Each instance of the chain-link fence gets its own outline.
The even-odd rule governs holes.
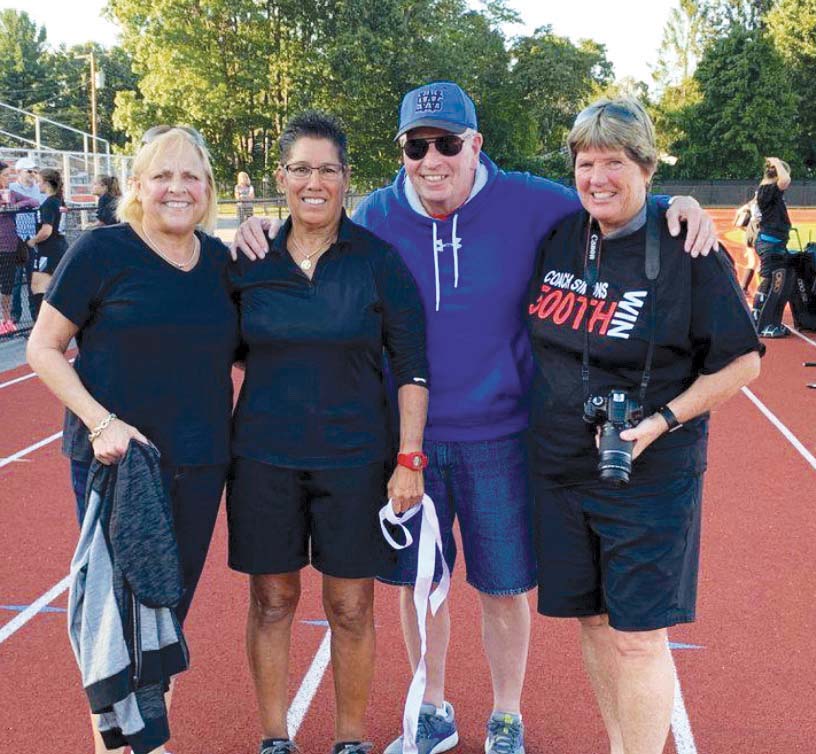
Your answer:
[[[132,170],[132,157],[120,155],[100,154],[93,154],[86,152],[71,152],[52,150],[0,148],[0,160],[12,166],[12,181],[16,180],[15,165],[18,159],[26,158],[31,159],[39,169],[48,168],[59,170],[64,184],[64,194],[66,202],[83,203],[91,203],[97,201],[92,191],[92,186],[95,176],[102,174],[114,176],[118,179],[121,186],[125,187]]]

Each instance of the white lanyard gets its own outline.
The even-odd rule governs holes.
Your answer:
[[[427,647],[426,630],[427,607],[430,602],[431,612],[434,616],[448,595],[450,584],[450,573],[444,555],[438,519],[433,501],[428,495],[424,495],[420,504],[400,515],[395,512],[390,500],[379,512],[380,523],[384,537],[391,547],[398,550],[410,547],[413,543],[413,536],[403,524],[421,512],[422,516],[418,547],[417,572],[413,596],[420,641],[420,658],[406,698],[403,721],[403,754],[417,754],[416,739],[419,714],[427,683],[426,656]],[[437,552],[441,555],[442,575],[436,588],[431,593]],[[385,525],[386,522],[400,528],[405,536],[405,542],[401,544],[395,541]]]

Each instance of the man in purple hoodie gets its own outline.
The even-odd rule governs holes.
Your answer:
[[[523,312],[537,246],[559,221],[582,208],[574,190],[534,175],[502,172],[483,152],[474,104],[462,89],[452,82],[433,82],[407,93],[402,101],[397,139],[403,153],[403,166],[392,185],[372,193],[359,206],[353,219],[391,243],[405,260],[419,287],[425,307],[431,391],[423,457],[417,465],[425,484],[439,516],[447,562],[452,570],[456,554],[452,523],[458,517],[468,582],[478,590],[482,609],[482,635],[493,687],[493,710],[487,725],[486,754],[524,754],[520,701],[529,645],[530,615],[526,594],[537,582],[531,527],[531,505],[524,434],[528,420],[528,395],[533,366]],[[450,616],[447,601],[428,622],[427,685],[420,713],[417,740],[418,754],[439,754],[459,743],[453,707],[445,698],[445,664],[450,634]],[[381,579],[400,586],[400,606],[410,664],[415,668],[419,659],[419,637],[412,593],[416,567],[416,549],[401,550],[397,567]],[[687,250],[695,254],[717,245],[713,224],[693,198],[676,198],[667,216],[671,233],[678,234],[681,219],[688,222]],[[241,227],[235,241],[248,256],[262,256],[267,247],[259,217]],[[400,736],[387,747],[384,754],[402,754],[403,742]]]

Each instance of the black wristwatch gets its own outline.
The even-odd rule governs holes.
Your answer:
[[[666,404],[656,410],[656,413],[663,417],[667,424],[669,433],[681,428],[683,425],[677,418],[671,409]]]

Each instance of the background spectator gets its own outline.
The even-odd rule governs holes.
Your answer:
[[[253,214],[253,207],[252,202],[255,198],[254,188],[251,183],[250,178],[246,172],[242,171],[237,174],[237,182],[234,189],[234,197],[238,203],[237,207],[239,222],[242,222]]]
[[[33,269],[35,254],[31,249],[28,258],[28,262],[24,265],[18,265],[16,270],[12,295],[11,316],[13,322],[18,325],[22,318],[22,290],[25,285],[28,295],[28,306],[32,321],[35,315],[34,305],[31,292],[31,276]],[[29,158],[20,158],[15,164],[15,170],[17,174],[17,180],[9,185],[11,190],[35,200],[38,205],[45,199],[45,195],[39,190],[38,170],[34,161]],[[18,237],[24,242],[36,234],[37,216],[36,212],[19,212],[15,219]]]
[[[112,225],[117,223],[116,210],[121,193],[118,180],[115,176],[101,174],[96,177],[92,187],[92,191],[98,198],[96,226]]]

